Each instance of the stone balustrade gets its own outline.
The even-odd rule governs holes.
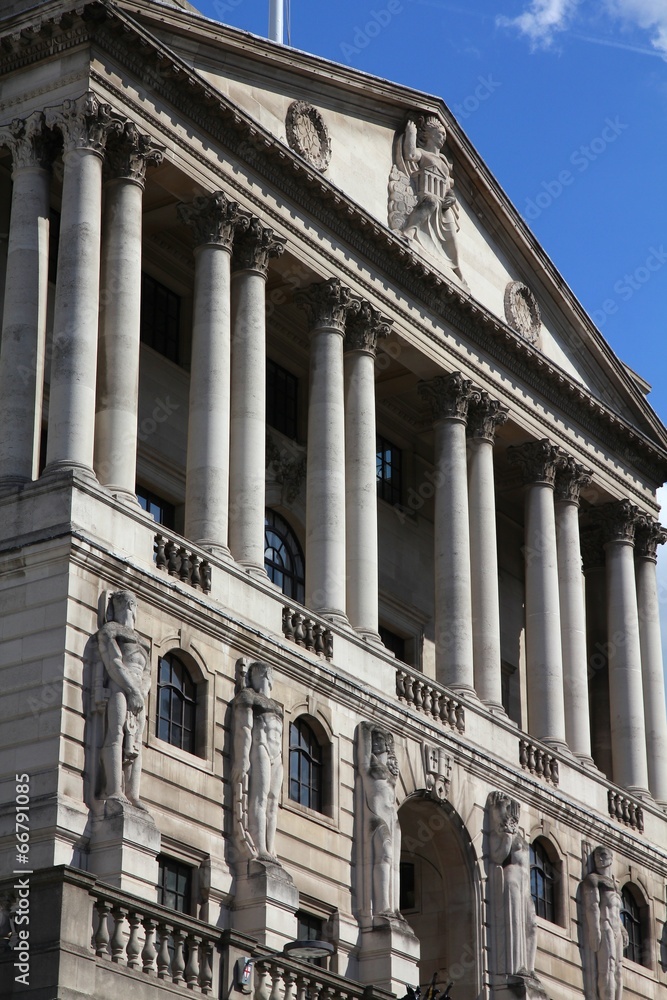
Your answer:
[[[644,832],[644,815],[642,806],[638,803],[620,793],[610,789],[608,792],[608,806],[610,816],[615,820],[640,832]]]
[[[523,769],[528,771],[533,775],[557,787],[559,783],[559,764],[557,758],[543,747],[529,740],[521,739],[519,743],[519,761]]]
[[[465,732],[465,711],[461,702],[442,686],[431,680],[426,680],[416,672],[401,667],[396,670],[396,694],[400,700],[435,720],[447,725],[461,733]]]
[[[254,964],[254,1000],[274,1000],[280,998],[286,1000],[370,1000],[375,997],[379,1000],[388,1000],[392,996],[375,987],[364,986],[306,963],[289,959],[282,954],[275,958],[256,958]]]
[[[120,901],[113,892],[97,895],[94,902],[93,945],[97,959],[107,960],[166,983],[177,985],[204,996],[211,996],[213,981],[213,965],[220,933],[180,914],[165,911],[140,901],[133,905]]]
[[[329,660],[333,658],[333,633],[326,626],[323,621],[307,616],[302,612],[284,605],[282,621],[282,630],[285,637],[309,651],[322,655]]]
[[[154,549],[155,559],[157,568],[167,572],[170,576],[175,577],[206,594],[211,591],[211,567],[210,563],[185,546],[163,534],[159,533],[155,535]]]

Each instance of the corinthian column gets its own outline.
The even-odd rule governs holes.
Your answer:
[[[62,132],[64,169],[61,212],[59,254],[55,300],[50,389],[47,459],[47,471],[78,469],[92,477],[94,441],[97,340],[99,301],[102,172],[104,151],[109,135],[122,131],[123,122],[113,117],[109,106],[101,103],[93,93],[89,92],[76,100],[66,100],[61,107],[47,109],[45,113],[46,124]]]
[[[555,483],[555,508],[563,670],[566,739],[570,750],[583,761],[591,764],[591,724],[589,706],[584,581],[582,573],[582,558],[578,520],[580,489],[591,482],[590,471],[567,456],[558,465]]]
[[[235,231],[241,224],[247,228],[249,220],[241,214],[237,204],[218,191],[211,195],[196,197],[191,204],[178,204],[179,217],[191,228],[194,236],[195,276],[186,479],[185,535],[199,544],[229,558],[228,535],[230,443],[230,333],[231,328],[230,275],[232,243]]]
[[[376,438],[374,364],[378,338],[387,336],[391,323],[383,318],[377,310],[364,300],[357,312],[348,314],[345,359],[345,452],[347,612],[351,625],[368,639],[379,642],[378,623],[378,554]]]
[[[0,487],[14,485],[29,481],[37,476],[41,427],[48,278],[50,155],[44,135],[44,119],[41,112],[34,112],[24,120],[17,119],[0,129],[0,144],[12,150],[13,182],[0,359]]]
[[[142,199],[147,165],[161,163],[164,149],[155,145],[149,136],[140,134],[134,124],[127,122],[118,143],[111,142],[107,151],[100,307],[99,352],[97,382],[95,436],[95,471],[99,481],[113,492],[136,504],[135,490],[138,410],[141,294]]]
[[[265,577],[264,559],[266,405],[266,282],[270,258],[279,256],[284,251],[284,241],[253,217],[246,230],[237,234],[233,244],[231,387],[231,442],[230,465],[231,500],[229,531],[229,543],[234,559],[252,573]]]
[[[436,680],[459,693],[474,695],[470,548],[468,509],[466,438],[466,425],[469,404],[474,395],[471,382],[456,372],[419,385],[419,393],[431,406],[434,424],[435,504],[434,545],[435,595]]]
[[[525,601],[528,710],[529,732],[537,738],[558,747],[564,747],[566,743],[559,591],[554,500],[554,485],[559,449],[544,439],[508,449],[509,460],[520,467],[526,485],[524,558],[525,562]]]
[[[294,301],[306,311],[310,329],[310,362],[307,461],[306,574],[306,604],[312,609],[334,621],[346,623],[345,436],[343,343],[347,311],[358,308],[349,291],[335,277],[314,285],[294,294]]]
[[[663,669],[658,593],[656,576],[657,546],[667,541],[667,530],[658,522],[646,516],[637,526],[635,543],[636,575],[640,639],[642,663],[642,678],[645,716],[649,788],[654,798],[663,806],[667,806],[667,718],[665,708],[665,687]]]
[[[478,695],[492,711],[502,712],[502,685],[498,569],[493,451],[496,428],[506,422],[509,412],[496,400],[491,399],[484,390],[470,406],[467,426],[469,438],[468,475],[473,647],[474,671],[474,684]]]
[[[596,510],[604,530],[607,586],[608,651],[613,780],[636,794],[648,794],[648,774],[640,641],[634,556],[635,529],[639,513],[638,509],[626,499],[604,505]]]

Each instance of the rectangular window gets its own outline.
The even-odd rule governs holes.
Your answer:
[[[383,643],[386,648],[395,654],[396,658],[402,662],[406,663],[406,642],[405,638],[395,633],[384,626],[380,625],[378,630]]]
[[[165,527],[173,530],[175,526],[175,506],[137,483],[136,488],[136,493],[139,504],[146,512],[152,515],[155,521]]]
[[[142,341],[175,363],[179,363],[180,297],[145,273],[142,273],[141,298],[141,325],[140,336]]]
[[[161,854],[158,858],[159,871],[158,892],[158,903],[178,912],[191,915],[192,907],[193,868]]]
[[[378,434],[376,453],[377,485],[378,497],[393,505],[401,503],[402,495],[402,482],[401,453],[400,449]]]
[[[296,915],[297,919],[297,940],[301,942],[306,941],[324,941],[324,920],[316,916],[305,911],[298,911]],[[327,968],[328,960],[325,956],[311,959],[304,959],[310,964],[315,965],[321,968]]]
[[[292,439],[297,439],[297,409],[298,379],[289,372],[271,360],[267,358],[266,419],[268,424]]]

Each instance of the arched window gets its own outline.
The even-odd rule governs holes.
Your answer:
[[[536,840],[530,847],[530,857],[531,891],[537,916],[556,924],[556,905],[555,890],[556,872],[554,864],[550,859],[546,848],[540,840]]]
[[[622,900],[621,919],[628,935],[628,943],[624,951],[624,956],[638,964],[644,964],[644,940],[641,907],[635,893],[630,885],[626,885],[622,890]]]
[[[319,812],[323,812],[323,750],[312,729],[304,719],[301,718],[290,724],[289,775],[289,799]]]
[[[301,547],[293,531],[285,519],[273,510],[267,509],[265,516],[265,569],[272,582],[278,586],[287,597],[293,598],[300,603],[304,602],[305,584],[304,559]]]
[[[191,753],[195,753],[196,697],[196,686],[187,668],[177,655],[171,652],[160,658],[158,666],[158,687],[156,733],[158,738]]]

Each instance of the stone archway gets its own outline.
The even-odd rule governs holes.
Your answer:
[[[418,792],[404,801],[399,811],[402,838],[401,861],[401,905],[403,914],[420,941],[420,983],[423,991],[435,973],[439,989],[443,990],[453,980],[452,1000],[477,1000],[482,988],[483,974],[480,907],[480,890],[474,849],[464,825],[456,811],[447,803],[437,802]]]

